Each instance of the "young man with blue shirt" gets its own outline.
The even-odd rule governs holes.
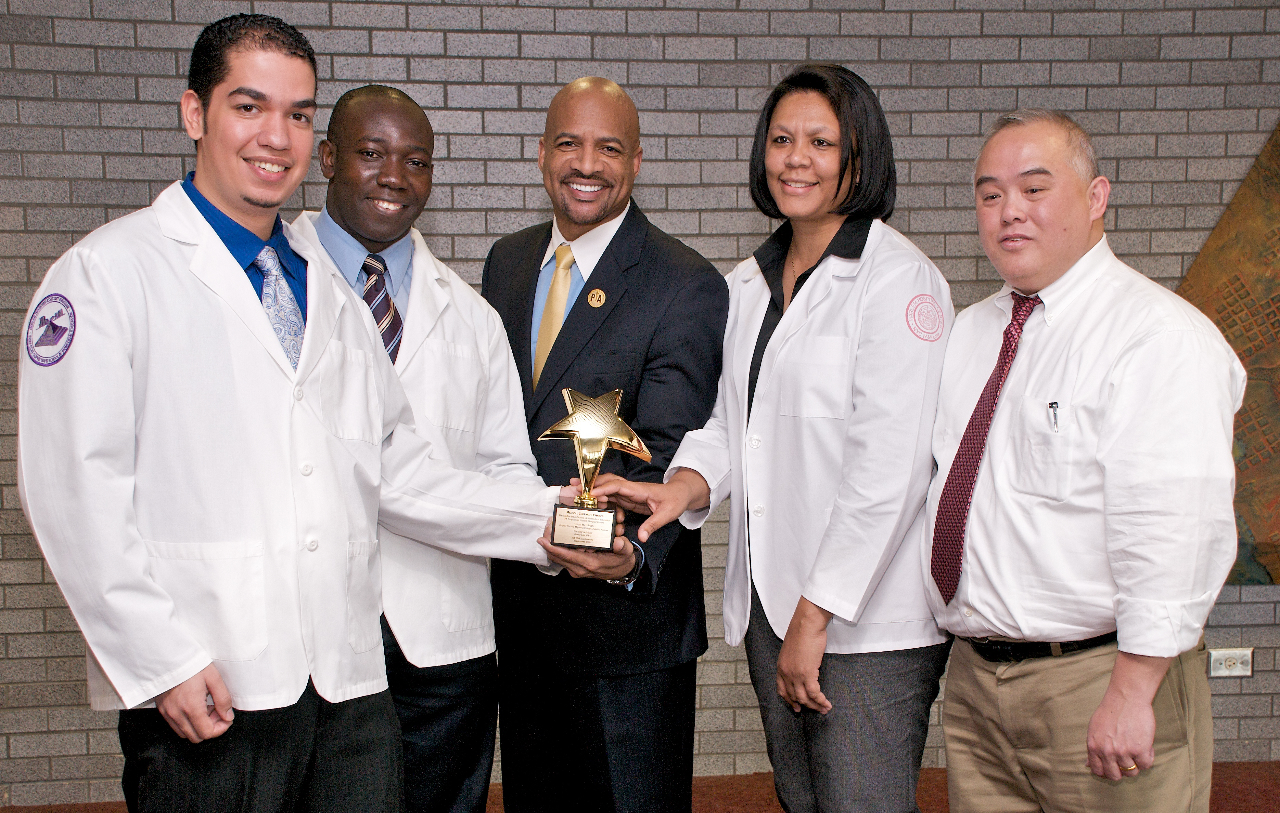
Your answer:
[[[467,283],[433,255],[413,225],[430,197],[434,140],[429,119],[416,102],[396,88],[372,85],[348,91],[336,104],[319,151],[321,171],[330,181],[324,210],[303,213],[292,226],[370,306],[419,425],[431,425],[442,435],[453,465],[498,479],[540,485],[525,426],[520,381],[503,325],[497,314]],[[383,529],[383,635],[389,683],[402,731],[407,809],[413,813],[484,813],[495,746],[497,669],[487,559],[420,544]]]
[[[184,127],[197,146],[195,174],[161,192],[153,205],[103,226],[75,245],[50,268],[30,308],[19,380],[18,486],[31,526],[88,644],[90,698],[95,709],[119,708],[124,792],[130,811],[400,811],[401,763],[395,710],[387,688],[379,617],[381,578],[378,525],[415,538],[444,539],[456,552],[548,563],[536,541],[558,495],[555,489],[495,480],[449,467],[444,441],[430,425],[414,430],[412,413],[367,308],[277,216],[305,176],[311,151],[316,79],[313,50],[297,29],[266,15],[235,15],[207,26],[196,42],[181,110]]]

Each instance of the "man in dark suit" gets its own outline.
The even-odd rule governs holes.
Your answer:
[[[621,388],[620,415],[650,447],[651,462],[613,452],[602,467],[632,480],[659,481],[685,432],[706,423],[716,396],[729,294],[722,277],[704,258],[652,225],[629,198],[641,157],[637,108],[618,84],[599,78],[583,78],[558,91],[549,108],[537,159],[554,211],[554,220],[498,240],[485,263],[482,292],[503,318],[523,384],[528,428],[540,474],[547,483],[566,483],[578,474],[572,447],[564,441],[535,442],[544,430],[567,414],[560,390],[569,387],[592,397]],[[639,523],[628,517],[629,546],[616,539],[612,551],[598,552],[547,547],[563,570],[554,576],[526,564],[493,561],[492,580],[500,670],[500,714],[504,801],[508,811],[651,811],[665,813],[690,810],[696,659],[707,648],[699,534],[673,523],[640,545],[634,536]]]

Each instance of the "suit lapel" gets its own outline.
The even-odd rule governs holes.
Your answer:
[[[527,414],[531,416],[537,411],[550,393],[560,391],[559,381],[572,363],[579,356],[621,299],[626,289],[625,272],[639,261],[647,228],[647,221],[633,202],[630,211],[568,313],[549,354],[537,387],[532,394]],[[604,293],[604,303],[597,307],[590,305],[590,293],[598,289]],[[526,331],[530,329],[526,320]]]

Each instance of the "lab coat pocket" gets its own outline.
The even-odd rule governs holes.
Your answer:
[[[421,351],[430,359],[431,376],[426,386],[410,390],[415,417],[425,418],[437,427],[469,432],[475,432],[478,411],[476,407],[486,394],[484,387],[484,372],[474,347],[438,339],[426,339]]]
[[[371,650],[382,641],[379,618],[382,612],[381,597],[381,570],[377,540],[351,540],[348,544],[347,569],[347,614],[348,642],[354,652],[361,653]]]
[[[780,413],[787,416],[820,418],[844,418],[848,414],[852,398],[852,389],[849,374],[849,339],[837,336],[813,336],[794,339],[778,357],[773,374],[778,380],[780,395]]]
[[[335,437],[346,440],[356,440],[374,444],[381,442],[382,403],[372,354],[331,339],[317,368],[316,375],[322,422]]]
[[[443,575],[441,582],[441,607],[443,623],[449,632],[459,632],[493,625],[491,596],[488,569],[484,560],[442,552],[440,562]]]
[[[1065,500],[1069,492],[1071,481],[1071,454],[1072,414],[1069,402],[1037,396],[1026,396],[1021,401],[1010,435],[1012,443],[1010,459],[1013,474],[1010,484],[1020,492],[1057,501]]]
[[[151,578],[173,599],[177,619],[205,648],[212,659],[226,661],[252,661],[264,651],[268,644],[264,565],[264,546],[262,540],[238,540],[222,542],[164,542],[145,540]]]

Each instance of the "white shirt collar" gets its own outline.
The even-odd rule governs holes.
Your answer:
[[[1103,267],[1106,261],[1113,256],[1108,244],[1106,234],[1060,277],[1037,293],[1043,304],[1043,318],[1050,323],[1083,291],[1088,289]],[[1007,313],[1012,313],[1012,288],[1006,283],[995,299],[998,307]]]
[[[545,266],[561,243],[568,242],[573,254],[574,260],[584,281],[588,279],[608,247],[630,209],[630,201],[618,216],[595,227],[575,240],[567,242],[559,230],[556,220],[552,217],[552,231],[551,238],[539,268]]]

